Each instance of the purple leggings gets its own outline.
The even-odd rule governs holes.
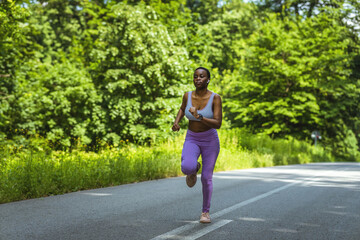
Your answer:
[[[202,212],[209,212],[212,192],[213,190],[212,178],[213,172],[215,165],[220,149],[219,140],[218,135],[216,129],[211,129],[204,132],[195,132],[188,130],[186,136],[185,141],[183,146],[181,164],[181,169],[184,174],[188,175],[196,173],[197,161],[201,153],[202,159],[202,172],[201,177],[203,197],[203,205]]]

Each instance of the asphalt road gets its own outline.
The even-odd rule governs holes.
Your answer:
[[[198,222],[201,211],[202,196],[200,181],[191,190],[186,186],[184,177],[173,178],[78,192],[63,195],[23,201],[0,205],[0,240],[24,239],[28,240],[57,239],[261,239],[305,239],[328,240],[333,239],[360,240],[360,163],[319,163],[317,164],[297,165],[223,172],[214,174],[214,188],[211,211],[212,224],[202,224]]]

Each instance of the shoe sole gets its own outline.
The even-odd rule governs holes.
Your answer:
[[[197,181],[197,175],[195,174],[191,174],[193,175],[187,175],[186,178],[186,183],[188,187],[192,188],[194,185],[195,187],[195,185]],[[195,180],[191,180],[191,178],[195,178]]]
[[[206,221],[208,220],[200,220],[200,223],[211,223],[211,220]]]
[[[201,167],[201,165],[198,161],[197,163],[197,172],[195,174],[187,175],[186,178],[186,183],[188,187],[192,188],[194,185],[195,187],[195,185],[197,181],[197,173]],[[189,178],[193,178],[192,177],[196,179],[193,182],[192,184],[192,180]]]

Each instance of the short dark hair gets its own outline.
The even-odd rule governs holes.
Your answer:
[[[207,73],[209,80],[210,78],[210,72],[207,68],[201,67],[197,67],[199,68],[195,69],[195,71],[199,69],[205,70]]]

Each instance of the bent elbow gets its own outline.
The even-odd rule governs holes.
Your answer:
[[[220,128],[222,124],[222,121],[221,118],[217,125],[216,129],[220,129]]]

